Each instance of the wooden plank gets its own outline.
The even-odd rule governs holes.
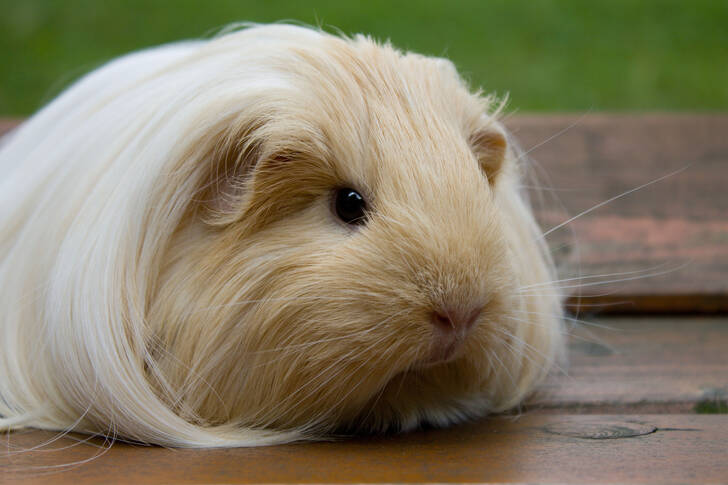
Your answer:
[[[572,334],[569,346],[569,363],[562,372],[558,372],[528,401],[526,412],[631,413],[670,413],[693,412],[703,403],[728,401],[728,318],[691,318],[615,318],[598,320],[589,325],[577,324],[568,331]]]
[[[591,114],[586,116],[568,115],[526,115],[509,117],[505,122],[540,170],[531,170],[542,180],[527,183],[543,228],[552,228],[574,216],[611,198],[679,170],[685,170],[607,204],[548,235],[547,239],[560,265],[562,277],[588,276],[621,273],[626,275],[582,280],[588,285],[577,288],[579,281],[570,281],[564,291],[575,293],[568,301],[569,307],[608,313],[671,312],[728,312],[728,177],[728,115],[676,115],[672,114],[624,115]],[[0,121],[0,133],[14,124],[13,120]],[[595,283],[621,278],[625,280],[602,285]]]
[[[57,484],[116,483],[374,483],[399,482],[422,483],[494,482],[509,483],[715,483],[728,481],[728,418],[716,415],[646,415],[630,416],[608,415],[530,415],[516,419],[503,417],[484,420],[445,430],[429,430],[396,436],[352,439],[339,442],[306,443],[260,448],[203,450],[172,450],[156,447],[142,447],[118,443],[109,448],[101,442],[81,443],[65,437],[39,449],[23,451],[54,435],[49,433],[35,432],[11,435],[9,451],[0,455],[0,470],[6,483],[39,483],[47,480]]]
[[[591,114],[583,117],[574,115],[514,116],[506,122],[530,157],[542,168],[541,181],[530,182],[532,197],[539,208],[539,217],[544,228],[551,228],[600,203],[678,170],[684,170],[654,184],[606,204],[547,237],[566,275],[593,275],[641,271],[645,274],[666,273],[646,278],[637,278],[641,274],[624,275],[631,280],[581,287],[585,305],[594,305],[603,312],[676,311],[728,311],[728,135],[728,115],[615,115]],[[572,297],[570,304],[577,305],[577,299]],[[546,190],[535,188],[544,185]]]

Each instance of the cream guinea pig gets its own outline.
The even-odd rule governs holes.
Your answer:
[[[523,168],[499,120],[494,98],[469,92],[450,61],[402,52],[364,37],[343,38],[295,25],[251,26],[207,40],[162,46],[124,56],[85,76],[2,141],[0,155],[0,430],[27,427],[96,433],[167,446],[250,446],[322,438],[341,433],[410,430],[423,425],[444,426],[513,407],[535,388],[564,350],[561,302],[548,252],[519,185]]]

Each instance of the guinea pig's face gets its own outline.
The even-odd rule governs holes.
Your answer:
[[[296,93],[277,106],[278,111],[255,126],[237,126],[226,139],[235,140],[214,153],[216,168],[204,191],[204,202],[191,215],[169,250],[150,320],[160,322],[154,330],[158,359],[178,397],[175,404],[181,414],[204,423],[232,422],[247,426],[320,430],[409,428],[425,421],[441,425],[500,405],[499,392],[521,379],[502,370],[515,334],[518,282],[504,231],[507,223],[499,209],[499,171],[506,169],[506,141],[494,122],[485,115],[483,102],[465,90],[449,64],[367,45],[355,48],[336,41],[333,60],[322,60],[302,50],[301,65],[289,66]]]

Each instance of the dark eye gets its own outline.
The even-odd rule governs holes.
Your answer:
[[[360,225],[366,223],[366,203],[363,197],[356,190],[349,188],[343,188],[337,190],[335,194],[335,211],[337,216],[343,221],[348,224]]]

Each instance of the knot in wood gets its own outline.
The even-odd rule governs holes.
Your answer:
[[[627,438],[645,435],[653,433],[658,430],[656,427],[648,424],[638,422],[626,421],[605,421],[579,421],[556,423],[548,425],[543,428],[547,433],[578,438],[599,440],[606,439],[612,439]]]

